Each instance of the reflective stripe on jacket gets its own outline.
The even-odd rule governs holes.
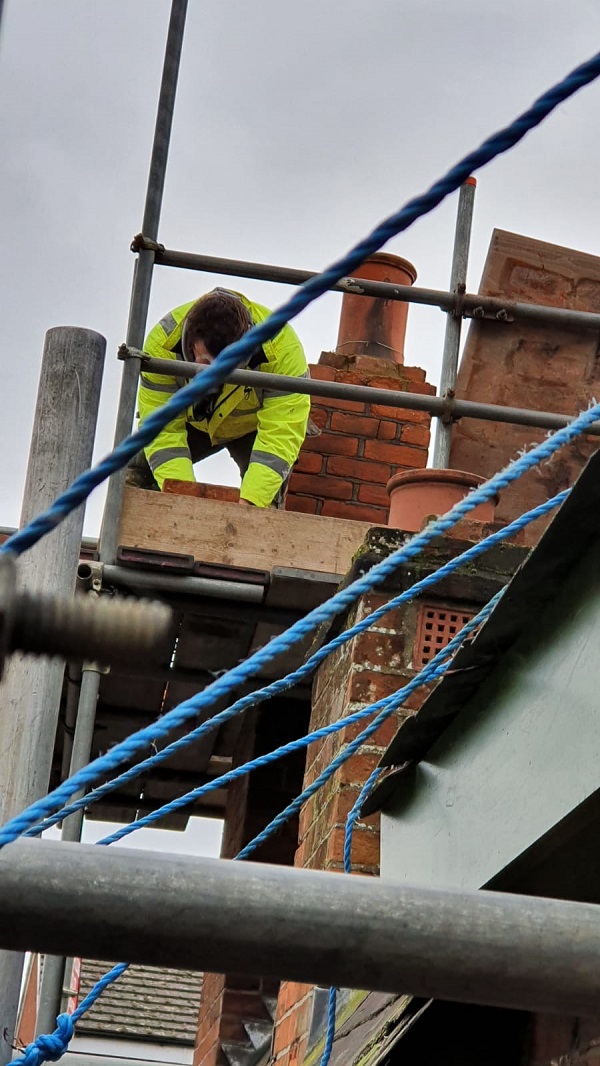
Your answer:
[[[242,480],[241,497],[262,508],[270,505],[287,477],[303,443],[310,409],[310,399],[307,395],[278,392],[226,384],[221,389],[207,416],[191,407],[168,424],[144,451],[159,487],[169,478],[187,481],[195,481],[187,437],[188,423],[208,434],[213,444],[225,443],[252,432],[256,435],[248,469]],[[178,353],[185,316],[193,305],[193,301],[173,309],[156,324],[145,339],[144,351],[151,356],[174,359],[173,376],[142,371],[138,400],[140,423],[187,381],[177,376],[176,361],[183,357]],[[267,372],[296,377],[308,376],[307,366],[301,342],[290,325],[286,325],[280,333],[263,345],[265,360],[258,369]],[[256,325],[271,315],[268,309],[247,299],[242,294],[234,293],[243,301]]]

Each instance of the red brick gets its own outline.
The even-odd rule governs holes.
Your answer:
[[[400,436],[400,433],[403,427],[403,424],[397,421],[392,421],[380,420],[378,428],[377,437],[382,440],[393,440]]]
[[[337,412],[331,413],[331,430],[351,434],[361,437],[376,437],[379,423],[377,419],[366,416],[359,416]]]
[[[389,511],[390,499],[386,487],[383,485],[368,484],[359,486],[358,495],[358,500],[362,503],[370,504],[382,507]]]
[[[387,511],[381,508],[362,506],[352,503],[347,503],[335,501],[325,501],[321,512],[324,516],[352,519],[359,521],[368,522],[377,525],[387,525]]]
[[[314,797],[313,797],[307,801],[302,808],[299,817],[299,828],[298,832],[299,836],[299,841],[303,840],[308,830],[315,818],[315,810]]]
[[[418,367],[403,365],[402,370],[404,377],[410,381],[426,381],[426,371],[423,369]]]
[[[387,484],[392,475],[392,466],[383,464],[365,461],[361,459],[350,459],[342,457],[326,459],[326,469],[328,474],[346,477],[365,483],[372,483]]]
[[[335,371],[333,368],[319,364],[320,365],[310,364],[308,369],[311,379],[316,380],[320,380],[335,381]]]
[[[353,456],[357,454],[358,450],[358,441],[350,437],[331,433],[324,433],[317,437],[307,437],[302,448],[322,454],[335,454],[349,456]]]
[[[370,775],[378,766],[382,755],[378,752],[366,751],[359,751],[343,764],[337,772],[337,777],[339,784],[356,785],[362,788]]]
[[[343,787],[336,784],[337,791],[332,795],[323,811],[323,815],[328,821],[330,827],[337,825],[345,826],[347,818],[360,794],[360,787],[347,786]],[[379,827],[379,814],[374,814],[365,819],[360,819],[360,823]],[[338,777],[336,773],[334,780]]]
[[[413,634],[416,623],[417,608],[413,602],[390,610],[386,611],[377,625],[382,628],[393,629],[399,632],[405,632],[407,624]],[[356,621],[369,617],[376,610],[390,603],[392,599],[391,595],[370,594],[361,598]]]
[[[401,430],[400,438],[403,443],[429,448],[430,439],[430,431],[428,427],[419,425],[403,424]]]
[[[327,397],[321,397],[320,402],[326,409],[346,411],[352,412],[360,414],[364,414],[366,410],[366,403],[358,401]]]
[[[375,866],[379,865],[380,847],[380,837],[377,831],[356,827],[353,834],[351,855],[353,864]],[[345,834],[345,828],[334,828],[328,840],[327,861],[343,861]]]
[[[291,512],[311,514],[316,514],[318,509],[319,503],[316,499],[304,496],[297,496],[290,492],[286,499],[285,510]]]
[[[198,498],[215,500],[235,503],[239,502],[239,489],[233,487],[184,481],[173,479],[165,479],[162,492],[192,496]]]
[[[355,640],[353,650],[353,658],[361,664],[387,668],[387,671],[401,669],[405,666],[405,642],[403,633],[388,634],[370,630],[362,633]]]
[[[372,416],[399,424],[403,424],[405,412],[403,408],[384,405],[377,403],[371,403],[368,408],[369,412]]]
[[[350,357],[352,367],[358,372],[360,372],[370,379],[376,375],[384,376],[384,378],[397,379],[399,374],[404,375],[404,367],[392,360],[379,356],[375,356],[363,354],[355,354]]]
[[[352,674],[349,690],[350,701],[354,701],[368,705],[378,700],[392,695],[401,688],[403,683],[401,678],[393,674],[386,673],[369,670],[360,671]]]
[[[369,744],[386,749],[389,745],[403,722],[407,716],[401,712],[395,712],[386,719],[369,740]],[[375,715],[365,718],[362,722],[357,722],[346,728],[343,732],[343,738],[345,742],[350,742],[364,730],[372,720]]]
[[[202,1005],[208,1005],[221,996],[225,986],[225,976],[222,974],[210,973],[208,972],[204,974],[202,992]]]
[[[364,452],[366,458],[389,463],[395,466],[401,466],[411,469],[425,467],[427,460],[427,454],[425,450],[394,443],[390,443],[382,441],[366,441]]]
[[[322,430],[328,426],[330,418],[330,414],[329,409],[325,406],[323,406],[324,401],[318,399],[311,402],[311,410],[310,415],[312,422]]]
[[[323,475],[316,477],[314,475],[298,473],[293,476],[290,487],[293,492],[317,495],[321,498],[327,498],[339,500],[352,500],[352,485],[349,481]]]
[[[323,464],[323,460],[322,456],[314,452],[308,452],[302,449],[296,462],[292,476],[292,480],[295,473],[299,472],[309,474],[317,474],[322,471]]]
[[[411,381],[406,391],[407,391],[423,395],[436,395],[436,387],[426,382]]]
[[[276,1027],[274,1038],[273,1050],[274,1054],[280,1053],[289,1047],[296,1034],[293,1015],[289,1014],[281,1020]]]
[[[319,361],[319,366],[326,366],[338,369],[345,369],[348,365],[348,357],[342,353],[335,351],[331,352],[322,352]]]
[[[219,1023],[215,1022],[211,1029],[203,1035],[194,1051],[194,1055],[193,1060],[194,1066],[215,1066],[217,1055],[217,1051],[219,1044]]]
[[[392,391],[408,391],[404,380],[396,375],[394,377],[388,376],[378,376],[374,375],[369,378],[368,383],[370,387],[389,390]]]

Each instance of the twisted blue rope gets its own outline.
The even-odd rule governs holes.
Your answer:
[[[585,431],[600,415],[600,403],[581,413],[572,423],[553,434],[461,500],[445,515],[433,521],[420,533],[411,538],[399,549],[325,603],[314,609],[290,628],[193,698],[169,712],[151,726],[138,731],[81,770],[47,796],[38,801],[8,823],[0,831],[0,846],[11,842],[32,826],[61,807],[75,791],[84,790],[86,786],[112,771],[121,763],[131,761],[140,749],[152,744],[201,710],[210,707],[217,698],[229,695],[231,691],[254,675],[283,651],[287,651],[316,628],[350,606],[359,596],[383,583],[398,566],[418,555],[431,540],[445,533],[479,504],[495,496],[500,490],[549,457],[558,449]]]
[[[374,703],[360,712],[361,718],[380,711],[370,724],[347,745],[315,780],[262,830],[239,854],[239,858],[244,859],[257,847],[263,844],[293,816],[299,813],[305,802],[313,796],[361,746],[367,742],[395,710],[399,709],[411,694],[424,685],[439,679],[450,666],[452,656],[464,639],[487,619],[497,604],[504,590],[500,590],[490,601],[453,639],[447,646],[443,649],[405,686],[392,695]],[[311,735],[318,739],[346,728],[358,715],[352,715],[315,732]]]
[[[352,874],[351,853],[353,832],[365,801],[382,771],[378,768],[373,771],[364,785],[355,803],[349,813],[346,821],[344,847],[344,873]],[[333,1048],[335,1035],[336,1021],[337,989],[330,986],[328,1001],[328,1019],[325,1043],[320,1066],[328,1066]]]
[[[116,449],[95,467],[79,476],[65,492],[60,495],[48,509],[7,540],[0,549],[19,555],[60,524],[66,516],[83,503],[94,489],[108,477],[126,465],[138,451],[147,446],[169,422],[210,392],[219,388],[234,369],[243,363],[255,349],[274,337],[287,323],[393,237],[406,230],[414,221],[428,213],[459,187],[471,174],[514,146],[531,130],[537,126],[559,105],[600,75],[600,52],[575,69],[538,99],[509,125],[488,138],[475,150],[468,154],[423,194],[412,199],[377,226],[345,256],[331,264],[324,272],[306,281],[288,301],[275,310],[265,322],[255,326],[238,341],[224,349],[215,362],[144,421],[143,426],[120,443]]]
[[[435,520],[423,531],[408,540],[402,547],[322,605],[314,609],[286,631],[189,701],[172,710],[151,726],[138,731],[81,770],[47,796],[39,800],[9,822],[0,831],[0,847],[16,839],[37,823],[60,808],[71,795],[133,757],[140,750],[213,703],[216,698],[227,695],[279,655],[282,650],[288,650],[321,624],[348,607],[360,596],[381,584],[401,564],[416,556],[431,540],[447,531],[479,504],[492,497],[526,471],[548,458],[559,448],[580,434],[600,416],[600,403],[582,413],[571,423],[546,439],[461,500],[445,515]]]
[[[40,1066],[43,1061],[57,1061],[64,1054],[73,1035],[74,1024],[92,1006],[107,987],[118,979],[127,970],[129,963],[119,963],[100,979],[71,1017],[65,1013],[57,1017],[57,1028],[52,1034],[42,1035],[29,1045],[21,1057],[16,1060],[30,1066]],[[416,683],[420,676],[422,685],[433,679],[430,675],[436,664],[441,665],[446,658],[450,659],[467,636],[477,628],[491,613],[504,591],[500,590],[474,619],[470,620],[445,648],[440,651],[412,682],[415,688],[419,687]],[[262,842],[279,829],[286,811],[282,814],[244,847],[235,860],[243,860],[259,847]],[[329,1000],[329,1016],[328,1039],[333,1043],[335,1024],[335,990],[331,990]],[[377,708],[394,703],[390,708],[390,714],[401,693],[397,693],[392,697],[379,701],[367,709],[366,713],[373,713]],[[356,816],[351,824],[350,834],[359,812],[358,803],[363,804],[367,794],[364,788],[349,817],[356,811]],[[346,841],[344,856],[345,867],[350,861],[349,845]],[[354,715],[336,725],[340,728],[347,726]],[[347,759],[352,755],[355,747],[351,745],[344,754]],[[112,842],[111,838],[106,838],[98,843],[107,845]],[[308,789],[299,798],[303,803],[308,796]],[[296,812],[287,808],[288,813],[284,820]],[[374,771],[368,783],[380,772]],[[322,730],[312,735],[317,739]],[[437,676],[449,665],[448,661]],[[327,1062],[331,1052],[329,1047]]]
[[[74,1033],[74,1027],[76,1023],[94,1004],[103,992],[121,976],[129,966],[124,963],[119,963],[99,980],[75,1011],[71,1015],[64,1013],[57,1016],[57,1029],[51,1034],[41,1035],[26,1047],[22,1055],[13,1060],[26,1066],[40,1066],[45,1061],[58,1061],[66,1051]]]
[[[473,546],[380,607],[322,647],[294,672],[242,698],[191,732],[115,778],[63,808],[46,820],[26,831],[25,836],[36,836],[70,815],[98,801],[111,791],[122,786],[170,757],[176,752],[205,735],[239,713],[294,686],[300,681],[306,679],[327,656],[370,627],[390,611],[418,596],[458,568],[470,562],[495,545],[517,533],[528,524],[547,513],[566,499],[570,490],[566,490],[521,516],[506,527]],[[167,804],[136,822],[118,829],[118,839],[155,822],[173,811]],[[178,807],[184,806],[198,798],[190,793],[176,800]],[[346,720],[346,726],[362,719],[368,712],[361,710]],[[227,784],[222,777],[210,785],[211,789]]]
[[[273,337],[292,318],[394,236],[406,229],[417,219],[430,211],[463,183],[470,174],[513,146],[560,104],[600,75],[600,53],[571,72],[568,76],[542,96],[509,126],[489,138],[474,152],[464,158],[425,194],[408,202],[403,209],[378,226],[344,258],[335,263],[321,275],[306,282],[293,298],[273,313],[265,323],[254,328],[237,343],[224,350],[214,364],[147,420],[141,430],[127,438],[102,462],[76,479],[66,492],[60,495],[51,507],[6,541],[0,549],[19,555],[58,525],[73,510],[86,500],[95,487],[129,462],[137,452],[150,443],[162,428],[178,414],[210,391],[220,386],[232,370],[243,362],[253,349]],[[98,983],[72,1017],[59,1015],[56,1033],[40,1037],[28,1047],[20,1060],[31,1066],[39,1066],[46,1060],[57,1061],[65,1051],[72,1036],[74,1023],[95,1001],[105,988],[123,973],[128,964],[119,964]],[[6,833],[16,820],[12,819],[0,839],[0,845],[7,842]],[[7,839],[15,839],[25,830],[21,829]],[[36,812],[32,819],[36,822],[40,815]],[[33,808],[27,810],[31,818]],[[98,778],[90,777],[86,783]]]
[[[330,1059],[334,1041],[336,1020],[337,994],[337,989],[333,986],[329,988],[328,1001],[328,1022],[324,1048],[321,1060],[320,1066],[328,1066]]]
[[[461,184],[470,173],[513,145],[561,102],[598,76],[600,69],[600,52],[542,96],[510,126],[491,137],[475,152],[466,157],[424,195],[411,201],[396,215],[382,224],[346,257],[320,276],[309,280],[290,301],[233,345],[223,351],[216,361],[147,420],[141,430],[128,438],[100,465],[80,476],[50,509],[8,540],[0,550],[11,550],[19,554],[56,526],[75,507],[79,506],[95,486],[122,466],[182,409],[222,383],[226,376],[253,348],[269,339],[294,315],[394,234],[404,229]],[[182,712],[177,708],[162,718],[161,724],[139,731],[103,757],[95,761],[48,797],[45,805],[35,805],[8,824],[0,834],[0,846],[15,839],[42,818],[62,805],[74,791],[87,786],[122,763],[131,760],[138,751],[197,713],[197,705]],[[397,553],[386,562],[394,567],[414,555],[434,536],[440,535],[478,504],[488,499],[529,468],[528,458],[534,464],[548,457],[557,448],[585,430],[600,414],[599,405],[583,415],[467,497],[446,515],[408,543],[404,550],[408,554]],[[360,588],[357,582],[330,600],[325,618],[318,607],[282,636],[250,658],[241,674],[231,670],[224,688],[216,681],[201,695],[210,699],[229,694],[236,685],[256,673],[259,668],[321,623],[349,605],[348,594],[355,597],[372,588],[388,575],[381,564],[370,571],[370,589]],[[169,406],[180,402],[184,393],[186,397],[181,407]]]
[[[106,988],[120,977],[128,967],[128,963],[120,963],[100,979],[73,1015],[60,1015],[57,1019],[57,1030],[52,1034],[38,1037],[36,1041],[28,1046],[22,1058],[16,1060],[24,1062],[29,1066],[38,1066],[46,1060],[56,1061],[64,1054],[72,1037],[74,1024],[93,1004]],[[436,655],[429,665],[429,671],[436,663],[441,663],[445,656],[450,658],[467,636],[487,618],[502,595],[502,589],[453,639],[449,644]],[[281,822],[277,822],[277,826],[273,823],[253,840],[236,856],[236,860],[243,860],[259,847],[262,842],[279,828]],[[389,698],[369,707],[370,714],[379,706],[391,702]],[[104,845],[111,843],[112,838],[106,838],[97,843]],[[334,989],[333,1024],[335,1028],[335,991]],[[427,666],[418,676],[425,676],[429,672]],[[365,797],[364,790],[358,798],[363,802]],[[428,683],[423,679],[422,684]]]

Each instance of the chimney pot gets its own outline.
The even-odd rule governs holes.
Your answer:
[[[354,295],[346,293],[343,297],[336,351],[345,356],[361,354],[383,358],[401,365],[404,361],[404,346],[408,309],[408,304],[401,301]],[[376,253],[365,260],[352,276],[358,278],[406,286],[415,283],[417,272],[412,263],[398,256],[387,253]]]

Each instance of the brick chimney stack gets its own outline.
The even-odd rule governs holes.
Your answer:
[[[386,485],[392,475],[402,470],[422,469],[426,466],[430,435],[430,415],[424,412],[407,410],[359,401],[315,397],[312,404],[312,419],[320,431],[320,435],[307,437],[291,479],[286,510],[359,520],[384,525],[388,522],[389,500]],[[403,365],[408,305],[404,302],[344,294],[336,352],[323,352],[317,365],[310,366],[311,377],[315,379],[433,395],[436,389],[427,383],[423,369]],[[417,271],[408,261],[388,254],[379,254],[367,259],[355,276],[405,285],[413,284]]]

